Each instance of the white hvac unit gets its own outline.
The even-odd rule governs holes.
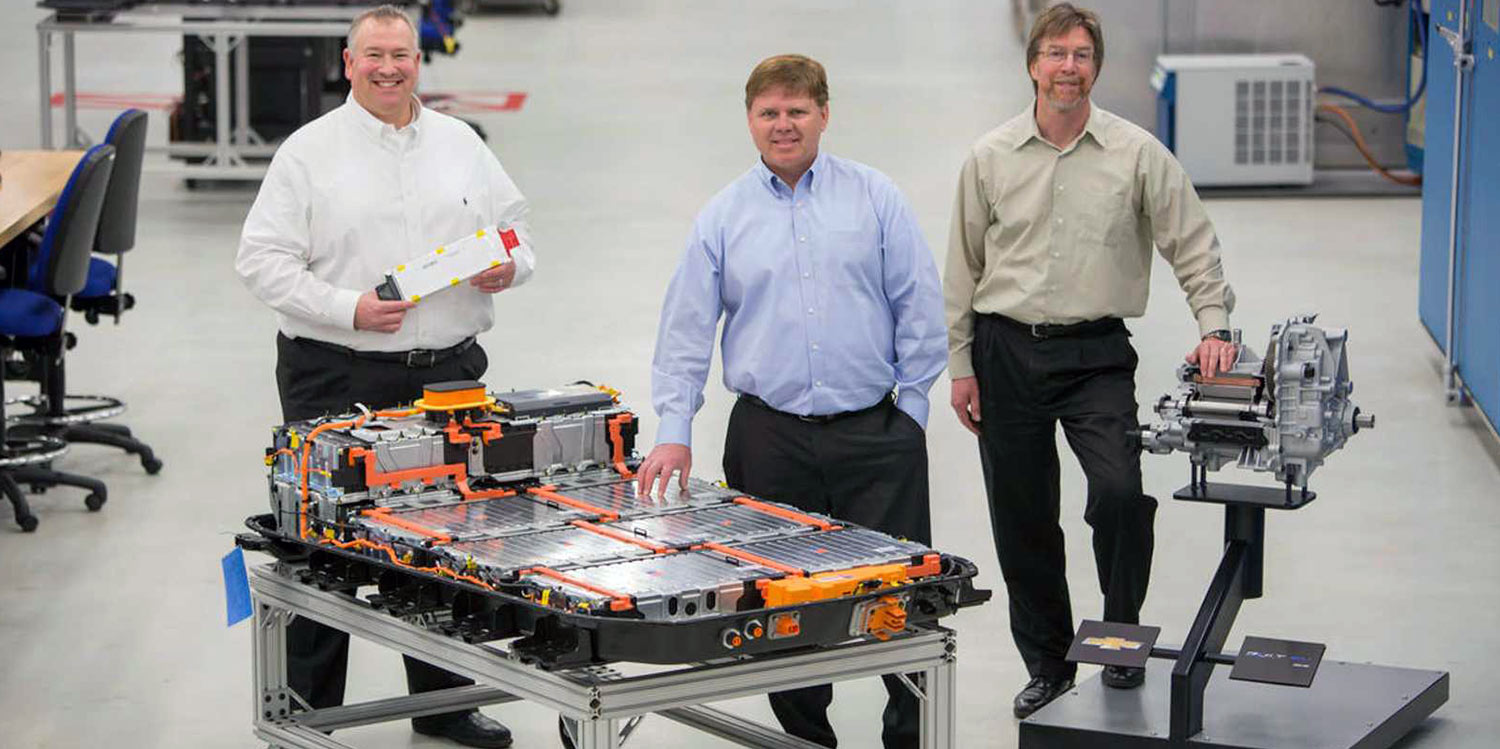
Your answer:
[[[1194,55],[1159,55],[1150,81],[1158,94],[1157,135],[1177,157],[1196,186],[1310,184],[1313,179],[1313,110],[1315,93],[1313,61],[1301,54]]]

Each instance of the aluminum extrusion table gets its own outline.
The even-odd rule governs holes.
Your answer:
[[[524,664],[497,646],[470,644],[378,610],[360,598],[322,590],[294,579],[297,566],[283,562],[252,567],[249,583],[255,600],[253,646],[255,735],[277,747],[347,748],[324,731],[522,699],[544,704],[576,722],[575,746],[579,749],[616,749],[645,714],[654,713],[744,746],[812,749],[813,744],[700,703],[894,672],[920,698],[923,749],[952,749],[955,745],[956,633],[942,627],[912,629],[887,641],[862,640],[785,655],[759,656],[680,666],[628,677],[607,666],[549,672]],[[296,710],[299,699],[286,684],[285,627],[292,616],[304,616],[476,680],[476,685],[317,710]]]

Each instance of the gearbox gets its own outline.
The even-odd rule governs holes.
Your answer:
[[[1163,395],[1153,407],[1161,422],[1141,430],[1142,447],[1154,453],[1188,452],[1195,467],[1212,471],[1232,463],[1249,470],[1273,473],[1280,482],[1305,489],[1311,473],[1358,431],[1374,427],[1374,415],[1362,412],[1350,399],[1352,389],[1346,352],[1347,330],[1314,325],[1316,315],[1301,315],[1273,324],[1264,358],[1240,342],[1240,331],[1233,332],[1239,355],[1231,368],[1212,378],[1204,377],[1196,365],[1184,364],[1178,370],[1180,383],[1176,391]]]

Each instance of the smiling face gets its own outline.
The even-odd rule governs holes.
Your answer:
[[[766,166],[790,186],[794,186],[816,159],[821,136],[827,125],[829,113],[827,105],[819,107],[810,95],[792,93],[784,87],[774,87],[764,91],[753,99],[747,112],[747,118],[752,138]]]
[[[1043,39],[1028,69],[1036,85],[1038,99],[1057,112],[1072,111],[1087,100],[1097,75],[1096,52],[1091,35],[1083,27],[1074,27],[1063,35]]]
[[[344,51],[345,75],[350,80],[353,96],[358,103],[378,118],[397,127],[404,127],[411,119],[413,94],[418,78],[418,54],[414,32],[408,23],[398,20],[377,19],[366,20],[358,29],[352,46]]]

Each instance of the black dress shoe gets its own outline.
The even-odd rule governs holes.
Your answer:
[[[1100,680],[1108,687],[1119,689],[1130,689],[1138,687],[1145,681],[1145,668],[1118,666],[1111,665],[1104,668]]]
[[[483,749],[504,749],[511,746],[513,740],[510,731],[502,724],[475,710],[465,713],[462,717],[434,723],[420,718],[413,720],[413,730],[420,734],[445,738],[461,745]]]
[[[1031,678],[1026,687],[1014,698],[1013,710],[1016,717],[1024,719],[1062,694],[1072,688],[1074,683],[1071,678],[1061,678],[1041,676]]]

